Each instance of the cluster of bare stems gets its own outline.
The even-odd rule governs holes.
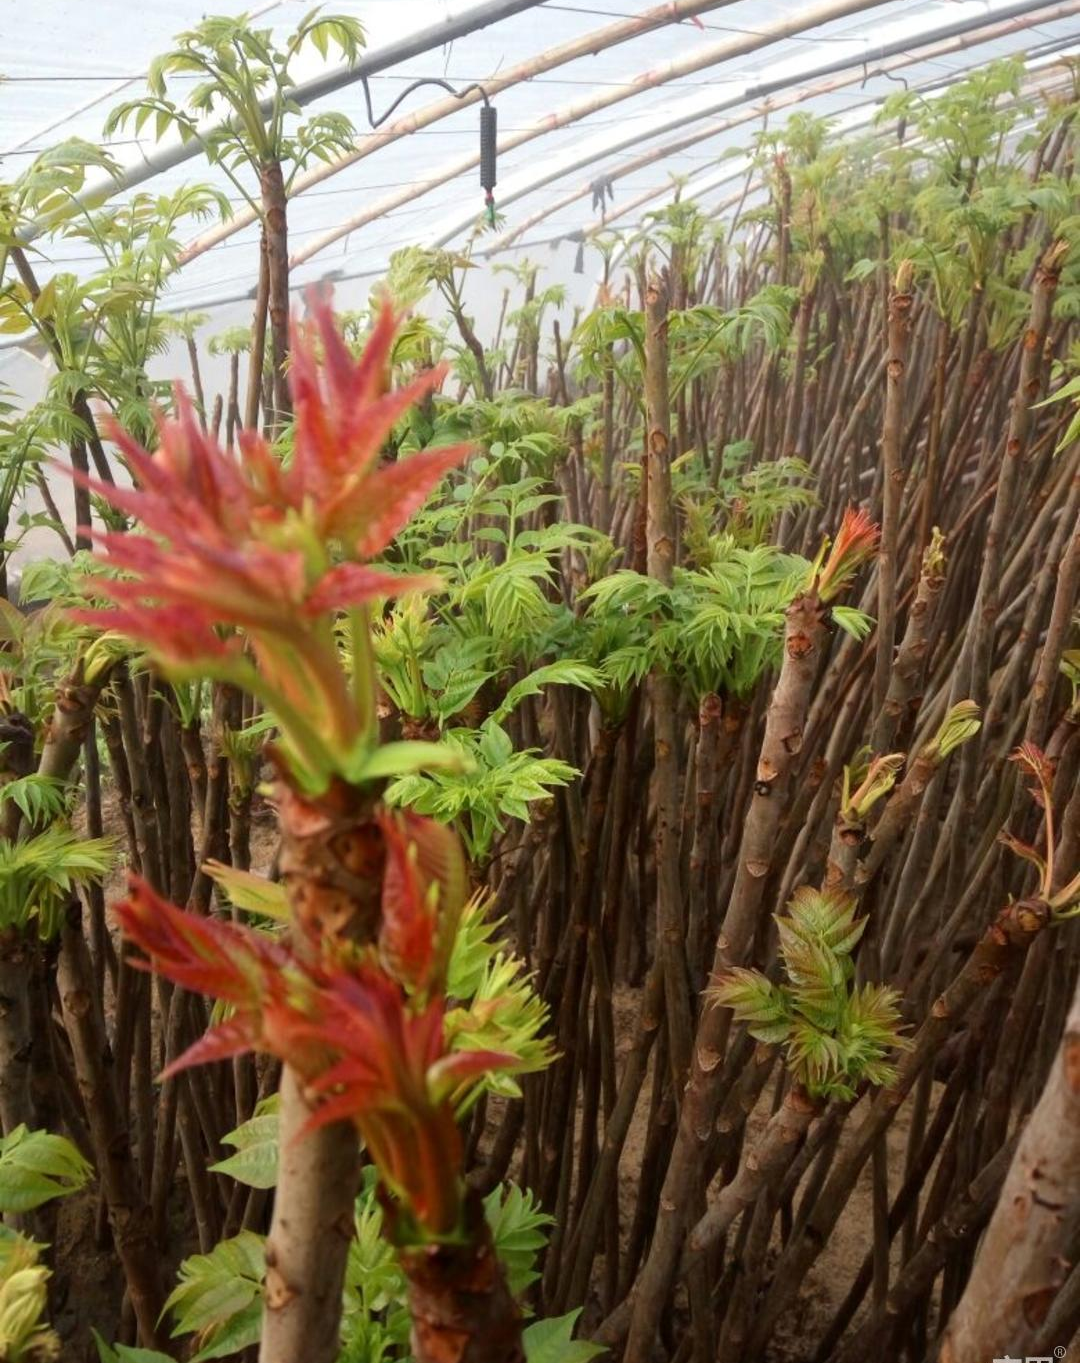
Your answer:
[[[717,479],[725,446],[746,438],[761,461],[784,456],[808,463],[818,498],[780,518],[777,542],[812,559],[854,506],[881,528],[877,554],[835,583],[827,560],[787,608],[780,665],[747,695],[691,694],[660,669],[642,681],[617,716],[600,717],[589,693],[563,685],[527,698],[507,727],[582,771],[524,823],[511,822],[482,874],[551,1011],[557,1063],[523,1082],[523,1098],[477,1104],[464,1137],[470,1189],[485,1194],[510,1174],[532,1189],[555,1222],[532,1304],[542,1316],[584,1307],[583,1329],[625,1363],[762,1360],[798,1318],[805,1292],[828,1277],[832,1306],[798,1356],[821,1363],[877,1358],[984,1363],[996,1354],[1047,1354],[1080,1327],[1076,985],[1079,942],[1067,908],[1080,840],[1080,715],[1060,666],[1073,637],[1080,568],[1080,445],[1061,443],[1072,412],[1043,401],[1074,328],[1053,306],[1069,253],[1033,206],[1010,229],[1012,245],[1037,242],[1016,339],[991,344],[986,291],[976,288],[959,323],[941,315],[925,277],[885,265],[853,279],[831,262],[796,279],[789,246],[791,197],[781,167],[769,216],[746,223],[744,251],[643,247],[619,288],[643,320],[644,423],[633,386],[578,377],[558,329],[547,374],[539,327],[481,373],[476,396],[523,384],[563,406],[598,388],[600,421],[589,438],[571,421],[569,454],[553,475],[564,509],[538,508],[535,528],[559,515],[610,535],[624,563],[667,584],[686,556],[687,519],[672,493],[672,463],[694,450]],[[207,1170],[226,1153],[221,1140],[279,1085],[280,1067],[249,1056],[155,1080],[211,1023],[207,999],[132,968],[132,946],[113,937],[101,888],[91,888],[50,955],[11,935],[0,954],[0,1112],[5,1132],[22,1121],[70,1131],[99,1171],[102,1233],[116,1246],[127,1337],[163,1349],[164,1259],[176,1249],[169,1197],[182,1169],[198,1247],[270,1224],[271,1195]],[[163,677],[122,663],[75,673],[61,687],[37,770],[64,779],[83,763],[86,830],[99,835],[113,790],[132,869],[157,893],[201,917],[216,911],[209,861],[250,867],[258,763],[229,742],[261,708],[235,685],[215,682],[209,725],[178,707]],[[840,1093],[808,1089],[777,1046],[754,1039],[712,992],[739,966],[778,976],[776,917],[801,885],[840,888],[867,922],[854,956],[857,981],[891,986],[901,997],[905,1039],[887,1081]],[[310,1242],[290,1245],[290,1345],[263,1343],[261,1360],[334,1363],[343,1237],[332,1226],[352,1197],[356,1145],[330,1130],[284,1150],[308,1197]],[[789,354],[756,342],[670,393],[669,317],[695,304],[737,309],[770,283],[797,287]],[[247,389],[246,424],[274,431],[290,404],[279,378],[262,385],[262,364]],[[228,393],[199,404],[201,424],[227,444],[241,423],[239,361]],[[847,790],[843,774],[866,748],[887,774],[872,799]],[[877,622],[862,640],[834,627],[838,587]],[[1053,133],[1037,151],[1037,170],[1071,174],[1069,138]],[[863,1251],[839,1293],[832,1247],[845,1228]],[[297,815],[278,874],[304,877],[304,820]],[[559,590],[571,601],[582,574],[577,550],[566,551]],[[108,453],[80,396],[97,472],[108,478]],[[265,333],[271,275],[265,266],[255,334]],[[882,213],[882,261],[899,223]],[[870,1215],[852,1209],[857,1190],[869,1190]],[[285,333],[270,314],[275,361]]]

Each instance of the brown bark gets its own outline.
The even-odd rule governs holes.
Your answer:
[[[257,429],[260,404],[263,394],[263,381],[270,280],[268,232],[265,223],[260,234],[260,264],[252,324],[252,333],[244,417],[244,426],[249,430]],[[274,415],[270,412],[264,412],[265,419],[272,421]]]
[[[825,634],[822,605],[814,593],[798,595],[786,613],[783,665],[767,716],[765,732],[758,760],[754,792],[739,849],[736,878],[714,954],[713,971],[717,976],[745,959],[756,931],[767,879],[788,794],[787,787],[795,756],[800,752],[807,710]],[[678,1134],[664,1183],[650,1254],[636,1285],[631,1328],[624,1363],[644,1363],[649,1356],[663,1306],[678,1265],[679,1253],[704,1150],[711,1134],[730,1023],[729,1011],[711,1006],[702,1012],[692,1052],[690,1078],[683,1101]]]
[[[332,1363],[340,1350],[339,1331],[345,1270],[354,1221],[353,1206],[359,1179],[359,1147],[355,1127],[343,1121],[300,1135],[311,1115],[302,1080],[291,1067],[285,1066],[280,1087],[280,1167],[271,1228],[266,1247],[265,1315],[259,1357],[260,1363]]]
[[[359,1143],[353,1124],[339,1121],[299,1137],[311,1115],[303,1078],[287,1065],[281,1077],[280,1138],[281,1162],[267,1249],[266,1305],[259,1363],[293,1363],[301,1357],[312,1363],[333,1363],[338,1354],[342,1293],[359,1176]],[[275,795],[282,834],[281,875],[298,928],[297,947],[303,951],[326,936],[371,942],[377,933],[385,850],[373,818],[370,798],[337,781],[321,799],[309,800],[281,779]]]
[[[1066,243],[1059,241],[1047,248],[1036,271],[1029,322],[1022,341],[1018,381],[1005,438],[992,512],[986,535],[977,598],[970,619],[969,631],[970,683],[965,677],[963,667],[957,669],[954,696],[967,692],[980,704],[984,700],[988,681],[993,639],[997,628],[999,607],[999,582],[1006,532],[1014,508],[1032,421],[1032,411],[1041,389],[1045,345],[1060,274],[1067,251]]]
[[[883,501],[880,544],[877,558],[878,592],[877,645],[874,678],[874,704],[877,711],[884,706],[890,681],[895,635],[897,583],[900,519],[905,480],[902,453],[906,376],[914,296],[911,290],[911,265],[906,261],[898,270],[888,306],[887,335],[886,390],[881,446]]]
[[[275,161],[261,167],[259,173],[267,262],[268,286],[268,306],[274,379],[274,425],[277,429],[291,413],[291,401],[286,374],[288,347],[289,308],[289,277],[287,203],[281,164]],[[256,394],[261,380],[261,369],[253,372],[252,381]]]
[[[410,1343],[416,1363],[524,1363],[520,1310],[509,1294],[502,1268],[497,1260],[479,1195],[470,1191],[465,1207],[465,1243],[421,1246],[402,1250],[399,1257],[408,1281],[408,1298],[412,1324]]]
[[[795,1086],[788,1091],[781,1106],[773,1115],[743,1160],[735,1177],[722,1188],[718,1196],[693,1229],[687,1242],[688,1256],[702,1255],[720,1240],[740,1214],[755,1203],[765,1189],[782,1173],[792,1160],[811,1122],[821,1109],[820,1102],[810,1097],[802,1088]]]
[[[110,1052],[99,1004],[95,996],[93,970],[81,928],[81,909],[75,900],[62,934],[57,981],[65,1028],[71,1044],[73,1062],[94,1153],[94,1161],[108,1213],[109,1223],[143,1346],[161,1350],[167,1346],[158,1323],[164,1301],[150,1208],[143,1197],[132,1154],[127,1124],[121,1112],[109,1064]]]
[[[33,1107],[29,1083],[33,1039],[28,991],[33,948],[19,929],[12,927],[0,933],[0,1123],[5,1136],[20,1124],[34,1126]]]
[[[674,678],[657,669],[650,678],[655,753],[654,782],[656,816],[657,946],[663,969],[668,1046],[674,1092],[678,1102],[688,1074],[692,1022],[689,998],[679,854],[680,830],[678,696]],[[647,284],[645,298],[646,501],[647,574],[670,588],[672,583],[676,551],[676,526],[671,484],[670,416],[667,332],[668,295],[665,283],[653,277]]]
[[[948,1323],[941,1351],[941,1363],[976,1363],[1002,1353],[1026,1355],[1037,1351],[1044,1321],[1069,1274],[1080,1229],[1080,1015],[1080,988],[1076,991],[1057,1058],[1038,1104],[1027,1122],[961,1300]]]
[[[888,678],[888,685],[884,701],[877,713],[870,744],[872,752],[879,755],[889,752],[897,742],[906,742],[906,731],[921,700],[922,681],[930,646],[929,629],[944,580],[942,555],[934,548],[929,548],[924,557],[915,599],[909,611],[906,629]]]

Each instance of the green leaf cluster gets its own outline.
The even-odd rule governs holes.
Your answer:
[[[41,940],[50,940],[60,928],[65,910],[76,888],[102,878],[112,864],[116,844],[109,838],[84,839],[58,821],[34,836],[16,841],[0,840],[0,926],[24,928],[33,923]]]
[[[476,729],[458,728],[446,731],[442,744],[460,759],[457,769],[419,772],[399,778],[388,787],[385,794],[387,801],[456,825],[472,865],[483,865],[491,853],[495,839],[504,829],[508,818],[529,822],[531,803],[547,799],[554,788],[566,785],[579,773],[565,761],[540,755],[537,749],[515,750],[507,732],[491,718]]]
[[[802,886],[790,900],[787,916],[776,916],[780,959],[786,979],[780,983],[753,969],[735,968],[709,990],[711,1001],[732,1008],[736,1020],[745,1023],[751,1035],[764,1042],[782,1046],[788,1067],[795,1079],[812,1097],[853,1099],[860,1084],[888,1085],[896,1075],[889,1054],[907,1044],[900,1033],[899,995],[888,987],[871,984],[855,985],[852,954],[866,926],[866,919],[857,919],[854,898],[838,891],[819,891]]]
[[[31,1130],[21,1124],[0,1140],[0,1212],[18,1214],[30,1211],[52,1200],[78,1191],[84,1186],[94,1171],[76,1147],[65,1137],[38,1130]]]
[[[0,1227],[0,1357],[7,1363],[53,1363],[61,1358],[61,1340],[42,1318],[47,1307],[49,1270],[38,1261],[43,1247],[5,1227]]]
[[[625,642],[601,660],[600,669],[614,687],[627,687],[655,665],[677,678],[696,700],[709,692],[741,697],[748,695],[761,675],[778,660],[784,625],[784,612],[806,577],[806,561],[763,544],[747,548],[722,535],[715,541],[712,561],[707,568],[676,567],[670,589],[655,579],[624,568],[599,579],[581,594],[587,605],[586,620],[619,622],[623,625]]]
[[[262,1283],[265,1272],[265,1238],[249,1231],[218,1244],[207,1254],[193,1255],[181,1264],[178,1284],[165,1305],[173,1320],[173,1336],[194,1335],[193,1363],[229,1356],[258,1341],[262,1317]],[[343,1297],[342,1344],[338,1363],[409,1363],[409,1319],[406,1281],[393,1248],[383,1232],[383,1213],[377,1198],[375,1170],[368,1167],[355,1209],[355,1234],[349,1249]],[[538,1279],[537,1261],[552,1219],[539,1209],[531,1192],[509,1185],[493,1190],[484,1200],[484,1213],[511,1292],[518,1297]],[[529,1363],[587,1359],[596,1355],[595,1346],[571,1342],[576,1312],[557,1321],[536,1322],[525,1331]],[[102,1363],[156,1363],[165,1355],[127,1353],[97,1341]]]

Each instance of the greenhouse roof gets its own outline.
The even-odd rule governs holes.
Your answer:
[[[840,129],[865,125],[883,99],[905,85],[928,92],[997,58],[1026,53],[1034,78],[1054,79],[1063,58],[1080,46],[1075,27],[1080,0],[1051,4],[996,0],[888,0],[884,3],[681,0],[654,9],[631,0],[501,0],[450,6],[435,0],[332,0],[325,9],[360,19],[368,37],[362,63],[377,116],[419,78],[436,78],[460,88],[479,81],[499,112],[498,205],[505,221],[487,251],[580,236],[605,221],[625,227],[678,192],[715,208],[730,198],[747,166],[734,155],[765,125],[776,127],[796,108],[836,118]],[[359,155],[341,167],[320,167],[289,207],[292,284],[381,273],[392,250],[405,244],[461,245],[484,207],[477,173],[478,112],[433,87],[411,91],[376,135],[370,134],[363,86],[352,73],[334,73],[312,52],[297,71],[310,110],[344,112],[357,128]],[[143,93],[148,65],[179,31],[202,20],[207,0],[96,0],[40,0],[8,24],[0,89],[0,146],[9,180],[47,146],[73,136],[100,143],[106,114],[116,103]],[[196,238],[166,297],[169,308],[204,307],[250,294],[257,227],[241,221]],[[137,137],[130,126],[105,143],[125,170],[124,187],[163,192],[194,180],[212,183],[245,206],[224,175],[201,159],[178,159],[178,145],[154,140],[152,119]],[[282,36],[310,9],[308,0],[275,0],[248,12]],[[93,259],[81,241],[51,237],[39,245],[53,268],[76,267]],[[241,13],[238,0],[212,0],[212,12]]]

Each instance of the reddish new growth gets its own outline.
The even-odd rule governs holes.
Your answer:
[[[813,587],[822,602],[833,601],[850,582],[858,568],[876,553],[880,530],[864,510],[848,507],[844,514],[839,531],[824,562],[818,567],[813,579]]]
[[[456,1231],[461,1207],[461,1145],[455,1110],[484,1075],[516,1064],[513,1056],[488,1051],[448,1049],[445,1034],[445,977],[438,968],[438,919],[430,893],[410,893],[392,901],[393,935],[412,944],[409,970],[422,993],[413,993],[371,950],[358,961],[333,966],[297,956],[282,944],[241,925],[196,916],[161,899],[144,882],[134,879],[127,899],[115,906],[114,913],[126,935],[146,952],[151,967],[179,985],[230,1004],[229,1018],[213,1027],[170,1066],[168,1073],[258,1049],[287,1063],[307,1081],[315,1103],[310,1128],[343,1118],[354,1121],[383,1178],[425,1233],[442,1237]]]
[[[165,674],[226,679],[257,694],[282,732],[286,768],[281,810],[302,803],[318,819],[331,806],[327,790],[356,785],[362,797],[355,805],[364,837],[382,842],[380,885],[364,887],[380,908],[374,940],[355,942],[293,922],[288,944],[237,924],[195,916],[164,901],[139,880],[115,913],[125,933],[144,950],[153,969],[228,1006],[227,1016],[174,1063],[173,1070],[255,1049],[277,1056],[306,1080],[313,1102],[312,1125],[345,1118],[355,1121],[384,1178],[422,1232],[442,1237],[459,1229],[463,1193],[456,1109],[485,1072],[515,1064],[510,1056],[449,1048],[444,1028],[447,966],[468,884],[462,849],[450,828],[379,805],[375,776],[431,759],[431,745],[395,745],[363,776],[378,743],[366,602],[428,585],[426,579],[398,576],[360,561],[382,551],[467,448],[440,449],[381,466],[380,452],[393,425],[416,399],[441,382],[442,370],[432,371],[396,393],[386,389],[395,318],[385,308],[362,358],[354,360],[334,326],[328,304],[317,303],[312,323],[294,325],[291,379],[296,417],[293,461],[285,468],[258,432],[243,432],[235,454],[202,431],[185,396],[177,394],[177,418],[159,420],[159,449],[152,455],[121,432],[114,432],[138,484],[133,490],[89,485],[141,524],[142,532],[102,534],[103,561],[126,576],[93,579],[91,589],[115,603],[109,609],[82,611],[79,618],[123,633],[144,645]],[[351,655],[347,666],[340,645],[341,612],[346,612]]]
[[[433,369],[397,392],[384,391],[397,319],[385,306],[362,357],[355,361],[336,329],[328,302],[313,302],[313,321],[294,324],[290,379],[296,412],[292,462],[285,468],[258,431],[240,432],[239,453],[224,450],[201,428],[187,396],[177,389],[175,418],[159,418],[159,448],[151,455],[119,428],[112,431],[138,484],[131,490],[84,479],[91,489],[140,522],[146,533],[93,533],[103,548],[102,561],[125,576],[92,578],[90,589],[113,602],[112,608],[80,611],[78,619],[125,634],[147,646],[159,666],[172,677],[209,676],[233,682],[257,695],[279,720],[292,766],[318,787],[334,772],[349,776],[372,733],[374,709],[370,671],[361,661],[350,678],[342,666],[333,622],[338,611],[353,611],[357,634],[365,632],[362,608],[372,601],[432,586],[431,578],[393,574],[363,562],[384,550],[442,477],[469,452],[463,445],[424,452],[381,466],[379,454],[393,425],[414,402],[442,382],[444,369]]]

